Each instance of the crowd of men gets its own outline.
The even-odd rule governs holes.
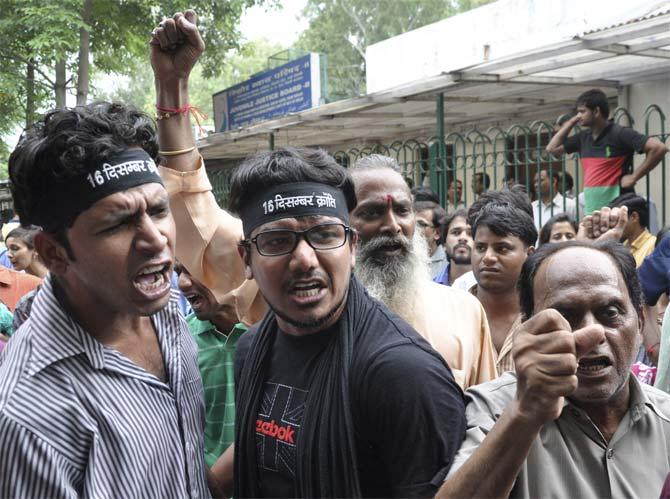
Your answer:
[[[290,148],[261,152],[246,160],[232,174],[228,211],[218,206],[191,132],[188,78],[204,47],[194,11],[167,18],[153,32],[149,48],[156,86],[157,121],[125,105],[104,103],[51,111],[23,136],[8,162],[15,208],[23,228],[5,235],[12,271],[0,267],[0,296],[11,319],[0,346],[0,497],[627,497],[670,497],[670,312],[664,311],[670,286],[670,236],[650,234],[648,202],[634,193],[635,183],[658,164],[669,149],[660,141],[611,124],[605,95],[595,89],[577,98],[577,116],[563,124],[546,148],[550,153],[581,152],[586,218],[574,220],[576,200],[559,191],[567,183],[549,171],[538,172],[533,202],[521,185],[495,191],[485,172],[472,177],[476,200],[467,208],[461,203],[462,181],[451,182],[445,211],[429,188],[411,191],[396,160],[379,154],[361,158],[347,171],[323,150]],[[643,165],[633,169],[633,153],[645,153]],[[577,123],[587,128],[568,136]]]

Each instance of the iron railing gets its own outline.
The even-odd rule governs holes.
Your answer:
[[[506,129],[492,127],[486,130],[473,129],[466,132],[445,132],[444,136],[433,136],[423,140],[419,139],[396,140],[388,144],[376,144],[336,151],[332,153],[336,160],[346,168],[360,158],[374,153],[383,154],[395,158],[399,164],[403,175],[411,186],[427,185],[431,187],[438,195],[442,205],[446,208],[448,185],[454,179],[463,183],[463,195],[461,201],[467,206],[473,201],[472,178],[476,173],[483,173],[489,176],[491,189],[503,188],[503,180],[512,178],[518,183],[525,185],[528,192],[533,196],[533,178],[544,168],[550,173],[560,172],[563,180],[566,172],[573,176],[575,193],[580,192],[582,184],[580,163],[578,154],[566,155],[560,158],[552,157],[544,150],[555,130],[555,124],[539,120],[528,124],[516,124]],[[659,226],[665,226],[670,220],[669,205],[667,197],[667,164],[670,160],[667,154],[659,166],[647,176],[646,182],[642,181],[637,186],[638,193],[654,203],[657,209]],[[652,104],[643,112],[644,124],[643,133],[666,142],[670,136],[666,130],[666,115],[658,105]],[[215,195],[220,205],[226,207],[231,169],[209,171]],[[616,108],[612,120],[624,126],[635,126],[632,116],[625,108]],[[565,192],[565,179],[558,189]],[[582,214],[577,202],[577,217]]]

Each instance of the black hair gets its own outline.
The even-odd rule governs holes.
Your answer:
[[[599,89],[592,89],[583,93],[577,98],[576,105],[578,106],[583,105],[593,111],[597,108],[599,108],[604,119],[609,118],[609,105],[607,97],[604,92]]]
[[[481,172],[477,172],[474,176],[481,179],[483,187],[487,190],[490,186],[490,177],[487,173]]]
[[[533,219],[533,210],[531,202],[524,187],[520,185],[515,185],[508,189],[504,189],[500,191],[489,191],[485,192],[475,201],[469,206],[467,217],[468,224],[474,227],[474,222],[482,208],[488,204],[507,204],[515,207],[526,213]]]
[[[415,202],[426,201],[430,201],[434,203],[439,205],[439,198],[437,194],[431,189],[427,187],[416,187],[410,190]]]
[[[641,227],[648,228],[649,224],[649,212],[648,203],[646,199],[634,193],[624,193],[613,200],[608,206],[611,207],[619,207],[626,206],[628,209],[628,213],[629,217],[634,212],[638,213]]]
[[[525,247],[534,246],[538,236],[532,216],[515,206],[510,204],[503,204],[489,203],[481,209],[472,225],[472,237],[476,238],[476,233],[479,227],[484,226],[488,227],[496,236],[500,237],[513,236],[517,237],[524,243]]]
[[[17,227],[10,231],[5,238],[5,242],[10,238],[14,238],[19,239],[24,242],[29,249],[35,249],[34,241],[35,235],[42,230],[38,226],[30,225],[32,226],[21,227]]]
[[[467,212],[464,208],[460,208],[450,213],[445,217],[440,220],[440,232],[441,244],[443,244],[446,239],[450,226],[455,219],[459,217],[463,218],[467,221]]]
[[[510,181],[512,183],[512,187],[517,185],[521,185],[515,176],[504,176],[502,180],[502,189],[510,189],[509,185]]]
[[[656,235],[655,248],[659,245],[662,240],[670,235],[670,225],[665,227],[658,231]]]
[[[565,180],[565,190],[568,191],[574,188],[574,181],[572,176],[569,172],[565,172],[559,175],[559,189],[563,189],[563,177]]]
[[[565,213],[559,213],[550,218],[542,227],[539,233],[539,245],[546,244],[550,242],[551,231],[554,225],[558,223],[567,222],[572,226],[576,234],[578,231],[578,226],[574,218],[569,215]]]
[[[435,228],[439,227],[440,221],[442,219],[447,215],[445,210],[438,204],[431,201],[415,201],[413,205],[414,211],[417,212],[427,210],[431,210],[432,214],[432,223]]]
[[[23,225],[31,224],[40,226],[63,244],[72,258],[71,252],[65,231],[73,225],[79,213],[70,203],[64,201],[79,194],[77,184],[73,179],[79,179],[92,172],[105,160],[131,147],[139,146],[155,159],[158,153],[158,146],[153,120],[147,115],[124,105],[101,102],[88,105],[54,110],[49,112],[24,133],[15,149],[10,156],[8,164],[11,188],[15,209]]]
[[[298,148],[287,147],[271,151],[260,152],[243,162],[232,174],[229,201],[229,208],[234,213],[238,213],[257,194],[268,188],[279,185],[300,182],[316,182],[340,189],[343,193],[347,204],[348,211],[353,210],[357,203],[354,184],[348,171],[336,162],[334,158],[322,149]]]
[[[641,308],[644,301],[642,291],[637,272],[635,261],[630,251],[619,242],[613,241],[590,242],[573,240],[559,244],[547,244],[542,246],[525,260],[517,283],[521,310],[524,320],[528,319],[534,315],[534,280],[538,270],[544,262],[559,251],[573,247],[590,248],[606,254],[613,260],[621,274],[626,285],[631,301],[637,313],[641,313]]]

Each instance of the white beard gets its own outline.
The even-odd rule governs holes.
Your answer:
[[[412,241],[399,235],[407,249],[399,255],[380,261],[374,256],[374,248],[370,248],[379,237],[359,244],[356,261],[355,274],[367,290],[369,294],[380,301],[416,329],[420,329],[420,326],[424,319],[419,312],[421,308],[417,306],[422,302],[421,295],[426,283],[430,281],[430,272],[427,243],[420,231],[415,231]]]

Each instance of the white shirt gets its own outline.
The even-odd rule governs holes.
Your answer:
[[[566,213],[574,219],[576,219],[576,204],[574,200],[557,193],[551,202],[546,205],[543,202],[540,208],[540,200],[536,200],[532,202],[535,226],[539,232],[542,227],[551,217],[560,213]],[[564,199],[565,201],[565,210],[564,207]]]
[[[468,271],[455,280],[452,284],[451,287],[462,290],[467,291],[473,286],[477,283],[476,279],[472,271]]]

